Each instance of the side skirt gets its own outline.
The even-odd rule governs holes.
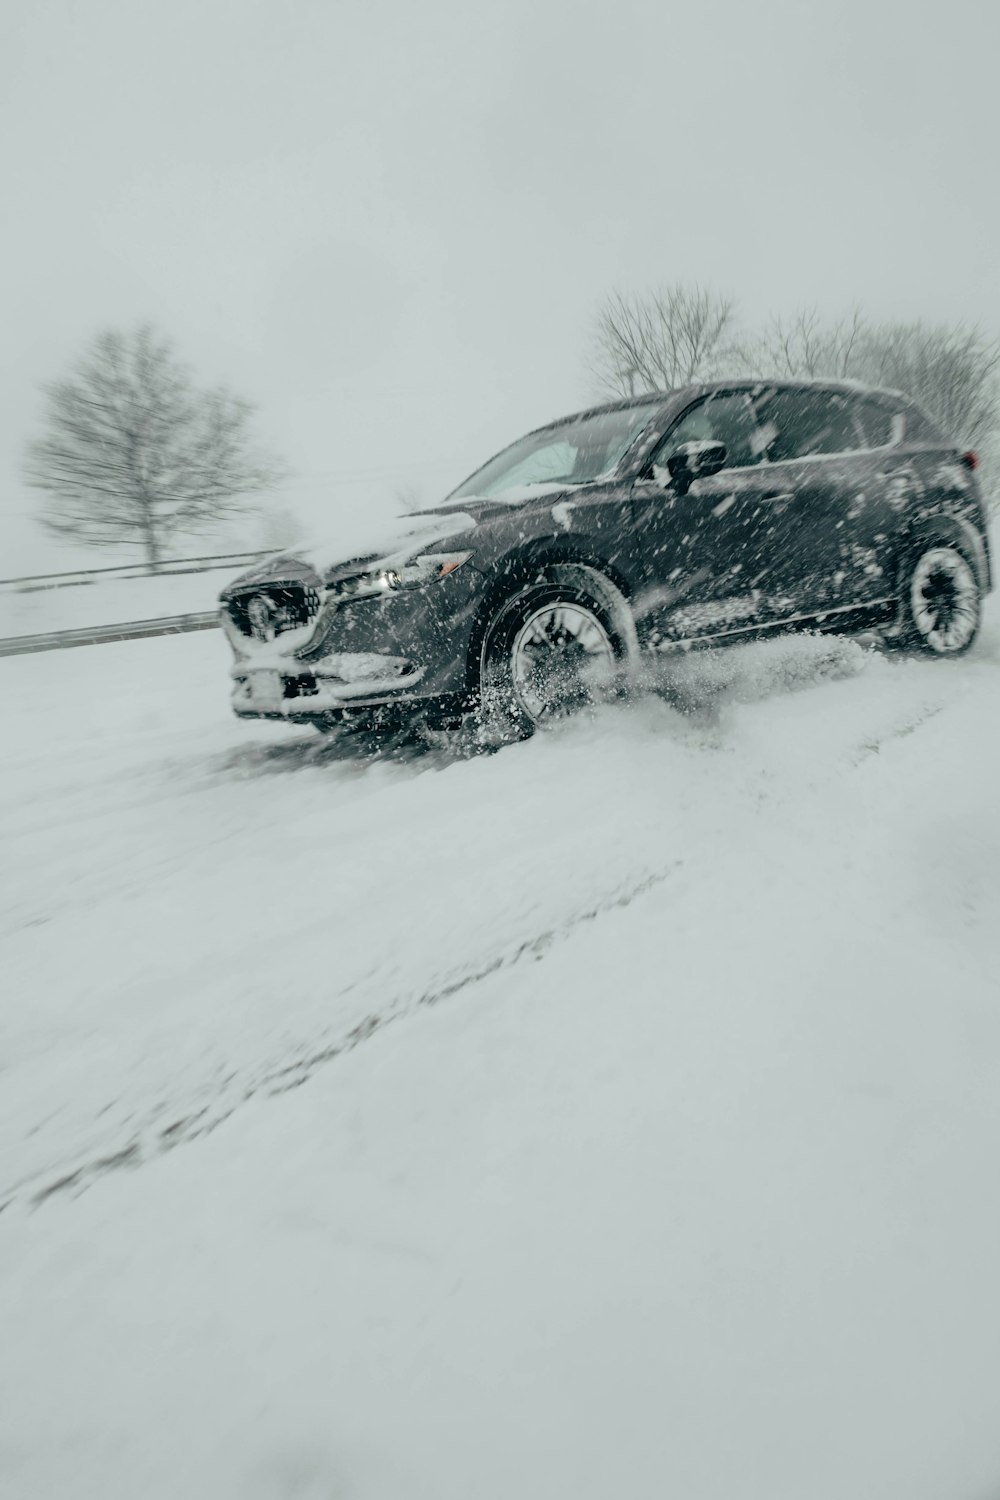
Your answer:
[[[702,635],[661,642],[649,653],[656,655],[762,638],[792,633],[799,629],[810,629],[825,633],[861,631],[891,622],[895,616],[897,601],[894,596],[859,604],[840,606],[817,613],[788,616],[776,621],[760,622]]]

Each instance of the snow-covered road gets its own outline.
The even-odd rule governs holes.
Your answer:
[[[0,1017],[0,1492],[14,1495],[191,1496],[546,1496],[981,1496],[1000,1485],[1000,1209],[993,1186],[1000,1144],[1000,826],[1000,630],[990,626],[974,654],[958,664],[886,659],[853,643],[796,639],[683,662],[669,692],[487,758],[407,751],[373,763],[290,728],[249,727],[227,717],[224,644],[214,633],[0,661],[3,1005]]]

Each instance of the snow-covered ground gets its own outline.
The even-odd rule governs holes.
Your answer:
[[[367,1500],[606,1500],[607,1496],[782,1500],[977,1500],[1000,1489],[1000,1201],[994,1187],[1000,1142],[1000,631],[994,624],[961,663],[888,660],[851,643],[799,639],[683,662],[667,694],[478,760],[407,750],[373,763],[304,731],[243,725],[227,716],[226,647],[217,632],[2,660],[0,1147],[0,1493],[12,1500],[339,1497]]]

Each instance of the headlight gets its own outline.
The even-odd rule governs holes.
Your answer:
[[[461,566],[472,556],[471,551],[445,554],[428,554],[396,567],[388,566],[344,579],[334,585],[334,597],[339,600],[388,595],[401,589],[421,587],[444,578]]]

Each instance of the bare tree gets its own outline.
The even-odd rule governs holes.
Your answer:
[[[971,447],[990,447],[1000,430],[1000,340],[986,338],[979,329],[963,326],[934,326],[919,321],[879,325],[868,330],[863,340],[858,372],[871,383],[898,389],[920,402],[948,435]]]
[[[250,447],[248,430],[252,407],[222,388],[200,390],[193,385],[188,369],[175,358],[171,345],[145,324],[130,333],[107,331],[98,336],[70,378],[45,386],[48,402],[45,434],[29,445],[25,478],[50,497],[42,521],[49,531],[95,546],[125,543],[142,547],[151,570],[158,568],[167,539],[175,534],[202,530],[245,508],[245,496],[273,486],[282,467]]]
[[[855,375],[862,360],[865,341],[869,331],[861,313],[857,310],[831,324],[823,324],[816,308],[800,310],[789,319],[776,318],[759,334],[734,347],[734,367],[755,375],[794,379],[803,378],[847,378]]]
[[[611,294],[598,315],[591,367],[602,387],[610,393],[625,396],[662,389],[670,389],[713,374],[724,364],[728,340],[733,336],[735,320],[732,302],[701,287],[674,284],[645,295]]]

